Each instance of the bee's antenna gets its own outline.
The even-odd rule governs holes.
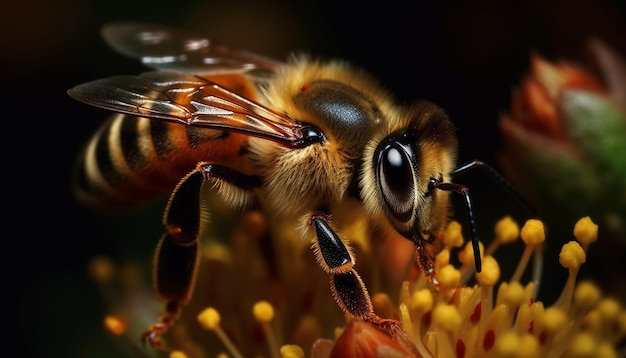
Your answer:
[[[454,178],[467,172],[472,169],[480,168],[486,171],[492,178],[506,189],[527,211],[531,217],[537,217],[538,213],[534,206],[530,204],[523,195],[521,195],[509,181],[493,167],[484,162],[477,160],[473,160],[457,168],[450,173],[451,177]],[[535,284],[535,295],[537,294],[541,281],[541,273],[543,269],[542,245],[537,245],[534,252],[534,259],[532,279]],[[452,188],[447,190],[453,190],[464,194],[466,198],[468,217],[470,224],[470,230],[475,230],[475,226],[472,209],[469,196],[467,189],[463,190],[459,188]],[[473,244],[476,233],[471,232]],[[445,183],[439,183],[436,187],[440,188]],[[477,248],[475,245],[474,249],[476,259],[476,252]],[[475,244],[477,245],[477,240]]]
[[[431,177],[431,186],[438,189],[448,191],[452,191],[462,195],[465,200],[468,224],[470,232],[470,236],[473,248],[475,265],[476,272],[481,272],[482,268],[481,253],[480,255],[479,241],[473,207],[469,193],[469,189],[462,185],[454,183],[443,183]]]
[[[520,194],[510,182],[506,178],[490,165],[482,161],[477,160],[473,160],[459,167],[451,172],[450,175],[454,178],[473,169],[480,168],[486,171],[492,178],[506,189],[529,213],[533,217],[537,217],[537,210],[528,202],[524,196]]]

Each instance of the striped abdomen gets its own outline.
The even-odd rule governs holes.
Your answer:
[[[179,180],[193,169],[199,161],[207,161],[219,163],[232,163],[241,152],[241,147],[246,140],[245,136],[221,131],[194,127],[157,120],[118,114],[106,121],[87,144],[79,159],[75,189],[78,199],[89,205],[111,209],[129,206],[155,199],[172,190]]]

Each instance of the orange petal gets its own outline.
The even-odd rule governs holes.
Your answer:
[[[562,138],[564,133],[562,129],[558,112],[552,99],[538,80],[532,77],[525,80],[522,84],[521,91],[513,95],[512,103],[512,110],[511,117],[517,120],[525,127],[543,133],[551,137]]]
[[[361,357],[365,358],[372,357],[379,357],[383,352],[387,357],[389,352],[393,352],[397,357],[411,357],[411,355],[397,343],[387,334],[365,322],[358,320],[351,320],[336,341],[330,356],[330,358],[349,357]]]

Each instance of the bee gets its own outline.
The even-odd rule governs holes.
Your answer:
[[[451,181],[454,177],[479,166],[503,180],[492,168],[478,160],[456,167],[458,142],[452,122],[441,108],[425,100],[406,105],[397,103],[390,92],[364,71],[339,60],[323,61],[296,54],[284,63],[203,37],[156,25],[137,23],[116,23],[103,27],[103,37],[117,52],[140,60],[153,70],[136,76],[116,76],[78,85],[67,92],[76,100],[119,113],[103,125],[85,148],[77,184],[77,196],[85,202],[108,207],[124,207],[171,192],[162,221],[166,229],[156,248],[154,274],[156,293],[167,302],[161,316],[143,334],[142,341],[159,347],[162,335],[172,326],[193,293],[198,264],[200,237],[209,215],[201,197],[203,187],[209,187],[230,206],[240,208],[256,205],[271,216],[279,215],[300,228],[303,238],[310,238],[317,262],[330,276],[330,290],[338,306],[347,315],[370,323],[395,337],[404,335],[397,321],[376,316],[365,283],[355,269],[355,257],[350,245],[337,234],[344,223],[357,215],[389,235],[401,235],[415,245],[415,262],[436,289],[437,277],[429,245],[437,239],[451,218],[451,193],[459,193],[464,199],[477,272],[482,269],[474,212],[468,189]]]

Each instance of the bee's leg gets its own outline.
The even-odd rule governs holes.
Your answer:
[[[248,190],[260,185],[260,178],[248,176],[223,166],[205,163],[201,163],[195,169],[181,180],[172,193],[164,214],[163,222],[166,228],[166,232],[162,237],[157,247],[154,262],[153,280],[157,295],[167,302],[163,314],[142,334],[142,342],[147,342],[153,346],[160,346],[162,342],[160,337],[174,322],[180,315],[182,306],[190,300],[193,292],[199,261],[199,240],[202,234],[203,221],[208,217],[207,206],[202,204],[201,193],[204,185],[208,182],[218,181],[227,183],[243,190]]]
[[[434,261],[433,257],[426,244],[431,244],[434,240],[434,236],[432,235],[427,239],[423,239],[413,240],[416,248],[415,255],[416,260],[415,261],[420,270],[426,277],[429,281],[435,290],[439,290],[439,282],[434,267]]]
[[[364,282],[354,268],[355,259],[350,250],[329,225],[329,215],[315,212],[310,219],[310,224],[315,227],[316,239],[313,245],[317,261],[323,269],[331,275],[330,283],[332,294],[338,305],[347,315],[367,322],[382,330],[413,353],[417,353],[417,350],[400,324],[397,320],[381,318],[374,312],[372,302]]]

